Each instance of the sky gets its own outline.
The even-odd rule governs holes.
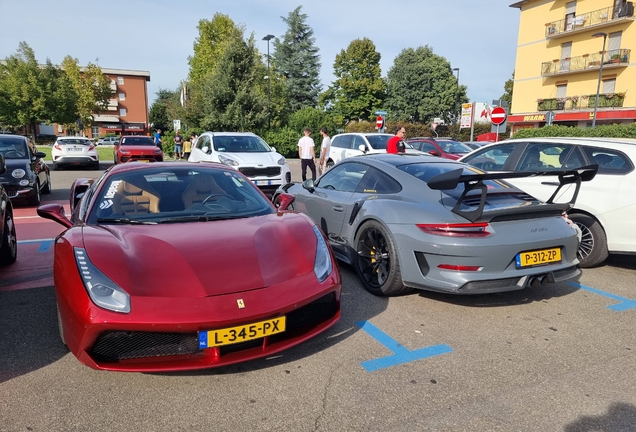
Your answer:
[[[247,34],[253,34],[262,53],[267,53],[267,42],[261,39],[269,33],[281,39],[288,29],[283,19],[299,5],[307,16],[306,22],[313,30],[322,65],[320,76],[324,91],[334,81],[333,64],[336,56],[354,40],[366,37],[373,41],[381,57],[382,76],[385,76],[402,50],[427,45],[438,55],[445,57],[453,68],[459,68],[459,83],[466,86],[469,99],[474,102],[491,102],[504,94],[504,83],[511,77],[514,70],[520,10],[509,7],[513,0],[388,0],[327,0],[308,2],[300,0],[111,0],[105,1],[83,0],[0,0],[0,8],[3,18],[0,27],[0,60],[15,53],[23,40],[34,50],[37,60],[43,64],[47,58],[54,64],[60,64],[66,54],[78,59],[80,65],[95,63],[104,68],[150,71],[149,104],[153,102],[159,89],[175,90],[188,75],[188,57],[193,54],[193,44],[198,35],[197,25],[200,19],[211,20],[216,12],[228,15],[236,24],[243,25]],[[270,54],[274,48],[270,40]]]

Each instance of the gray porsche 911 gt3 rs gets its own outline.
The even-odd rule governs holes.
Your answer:
[[[563,215],[573,204],[576,194],[569,203],[553,203],[558,190],[565,184],[575,183],[578,191],[582,182],[593,178],[598,167],[592,166],[569,171],[538,173],[517,173],[509,172],[487,173],[458,162],[425,156],[411,155],[376,154],[347,159],[336,165],[315,182],[311,180],[282,186],[273,197],[281,210],[292,209],[310,215],[327,236],[337,258],[354,266],[366,290],[377,295],[398,295],[413,288],[460,294],[490,293],[515,290],[569,280],[579,276],[577,253],[578,242],[577,231]],[[502,180],[531,175],[558,176],[560,184],[552,198],[544,203]]]

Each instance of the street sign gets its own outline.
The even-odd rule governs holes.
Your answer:
[[[553,122],[555,118],[555,113],[552,111],[548,111],[545,113],[545,117],[547,125],[552,125]]]
[[[472,128],[473,112],[473,103],[463,103],[462,106],[460,124],[460,129],[467,128]]]
[[[375,111],[375,113],[376,115],[385,116],[387,115],[387,111],[382,110],[379,110]]]
[[[181,122],[182,121],[174,119],[176,120],[173,120],[173,129],[175,132],[181,129]]]
[[[507,119],[507,115],[506,110],[502,107],[496,107],[492,110],[491,115],[491,120],[494,125],[499,125],[503,124],[506,120]]]
[[[384,120],[382,116],[378,116],[376,121],[376,125],[378,129],[382,129],[384,125]]]

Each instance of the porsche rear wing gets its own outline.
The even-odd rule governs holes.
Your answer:
[[[514,172],[508,171],[477,174],[463,174],[465,168],[460,168],[432,177],[427,183],[430,189],[443,191],[455,189],[460,183],[464,183],[464,191],[451,211],[473,222],[481,217],[486,204],[487,188],[483,181],[487,180],[498,180],[544,176],[558,176],[559,184],[552,196],[545,203],[554,205],[554,199],[564,185],[575,184],[576,188],[570,202],[565,205],[565,209],[570,209],[576,201],[582,181],[592,181],[598,170],[598,164],[595,164],[571,170],[559,171],[525,172]],[[459,210],[468,193],[477,188],[481,192],[480,203],[477,209],[470,211]]]

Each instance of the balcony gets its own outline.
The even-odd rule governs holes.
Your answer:
[[[599,70],[601,63],[601,52],[593,54],[585,54],[581,56],[554,60],[550,62],[543,62],[541,65],[541,75],[545,77],[566,74],[586,72],[592,70]],[[630,49],[607,50],[603,56],[603,69],[609,68],[624,67],[628,65],[630,61]]]
[[[564,98],[557,98],[537,99],[537,111],[564,111],[585,110],[593,108],[595,107],[596,94],[584,95],[571,96]],[[599,94],[598,108],[623,107],[625,93],[614,93],[610,94]]]
[[[545,24],[545,35],[547,39],[552,39],[585,31],[615,24],[620,21],[630,20],[634,20],[634,9],[633,2],[627,2],[625,6],[619,7],[608,7],[590,12],[570,18],[567,18],[551,22]]]

